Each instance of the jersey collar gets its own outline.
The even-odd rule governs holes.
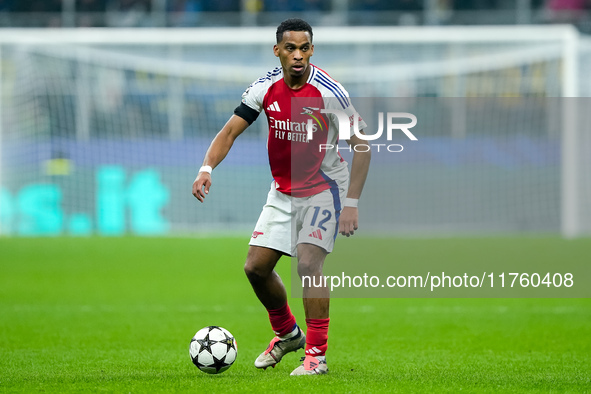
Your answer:
[[[311,69],[309,77],[307,81],[308,84],[310,84],[313,80],[315,77],[316,72],[316,68],[311,62],[310,65],[309,65]]]

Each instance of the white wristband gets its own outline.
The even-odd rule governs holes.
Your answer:
[[[199,172],[206,172],[210,174],[212,173],[212,167],[207,165],[203,166],[199,169]]]
[[[344,204],[345,207],[353,207],[357,208],[358,206],[359,199],[350,198],[346,198]]]

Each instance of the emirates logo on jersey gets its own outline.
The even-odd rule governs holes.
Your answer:
[[[283,120],[279,119],[269,116],[268,118],[269,120],[270,126],[276,130],[284,131],[297,132],[307,132],[307,127],[306,122],[296,122],[289,119]]]
[[[296,122],[289,119],[283,120],[268,116],[269,123],[271,128],[272,135],[279,140],[285,140],[295,142],[301,142],[308,143],[307,132],[310,125],[305,122]],[[314,131],[316,131],[317,126],[314,124]],[[312,123],[311,118],[308,122]]]

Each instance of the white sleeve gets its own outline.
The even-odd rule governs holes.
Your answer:
[[[262,103],[265,93],[261,94],[261,89],[265,84],[257,80],[246,89],[242,95],[241,101],[246,105],[256,111],[260,113],[262,110]]]
[[[242,103],[243,103],[254,110],[260,113],[263,109],[263,100],[268,90],[276,80],[282,78],[282,71],[280,67],[278,67],[268,72],[265,76],[258,79],[249,86],[242,95]]]

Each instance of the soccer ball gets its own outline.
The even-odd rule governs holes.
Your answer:
[[[216,374],[221,373],[229,369],[236,359],[237,355],[237,346],[236,341],[232,334],[224,328],[216,326],[210,326],[199,330],[191,340],[189,351],[192,362],[202,371],[211,374]]]

